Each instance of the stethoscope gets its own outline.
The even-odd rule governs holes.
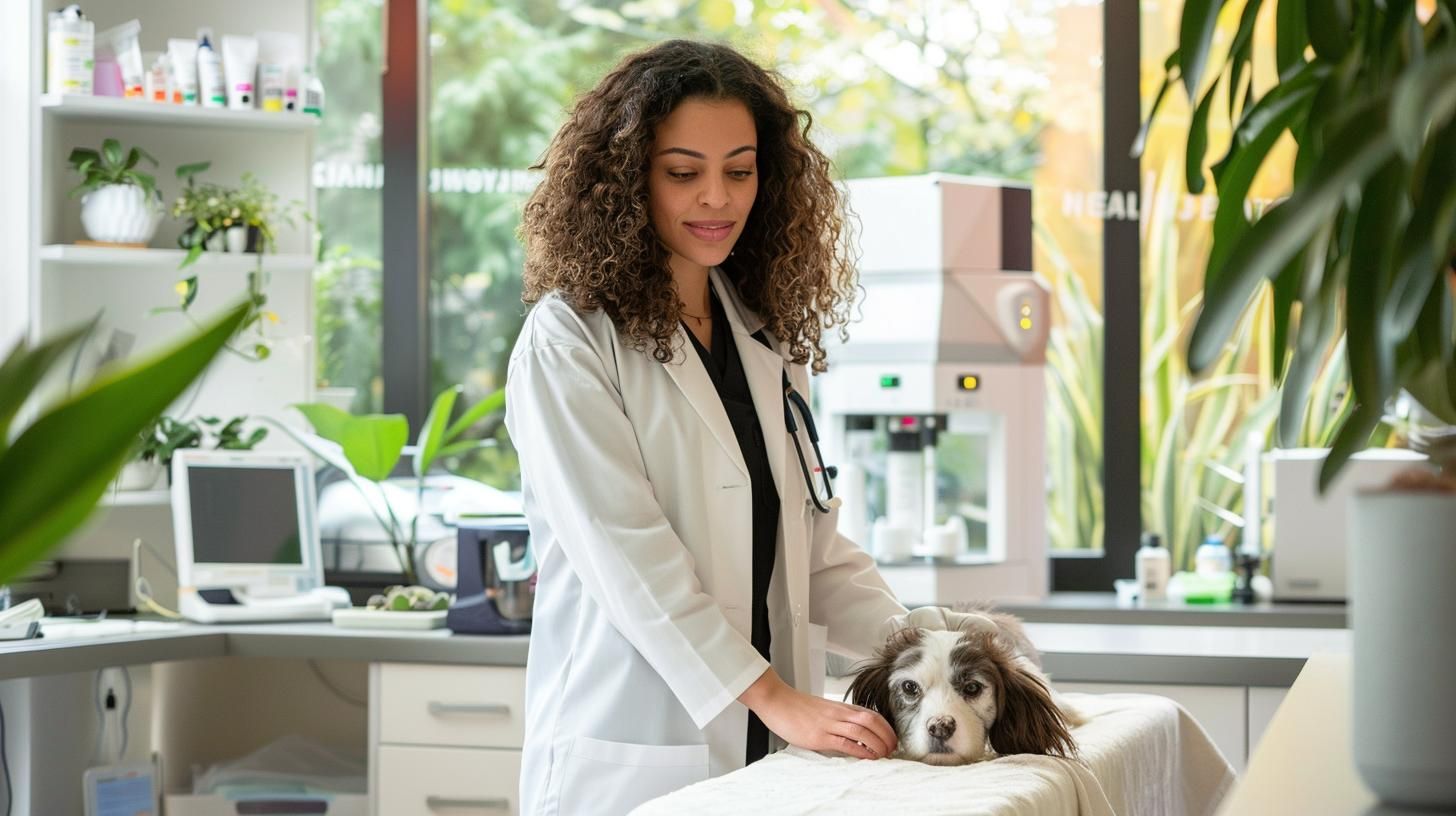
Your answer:
[[[810,497],[808,502],[820,512],[826,514],[842,505],[842,500],[834,495],[831,480],[837,476],[837,467],[825,465],[819,445],[819,438],[812,413],[805,399],[792,386],[785,371],[783,377],[785,420],[788,432],[794,442],[802,474]],[[798,424],[794,415],[796,407],[806,429],[818,466],[814,470],[821,475],[825,496],[821,500],[806,459],[804,450],[798,436]]]

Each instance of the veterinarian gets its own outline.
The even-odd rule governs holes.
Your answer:
[[[525,508],[540,569],[527,669],[526,726],[521,783],[523,814],[616,814],[683,786],[742,767],[785,743],[864,758],[886,757],[897,747],[893,728],[876,712],[812,694],[825,666],[810,659],[811,628],[827,627],[827,645],[836,652],[867,657],[901,626],[953,627],[953,613],[927,608],[909,619],[861,548],[836,533],[837,513],[799,465],[819,465],[797,412],[802,453],[797,454],[786,424],[784,383],[807,395],[809,367],[826,368],[820,334],[845,325],[857,278],[845,245],[844,204],[827,159],[807,138],[808,114],[793,107],[777,77],[725,46],[672,40],[627,58],[578,101],[539,165],[545,176],[524,207],[524,301],[533,304],[508,365],[506,424],[520,457]]]

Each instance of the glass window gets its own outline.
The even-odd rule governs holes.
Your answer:
[[[783,72],[814,117],[816,137],[846,178],[948,172],[1018,179],[1035,184],[1036,267],[1055,292],[1053,347],[1047,365],[1051,539],[1056,548],[1100,548],[1101,363],[1100,350],[1101,224],[1067,203],[1101,186],[1101,5],[1097,2],[906,0],[633,0],[617,3],[432,0],[431,5],[431,297],[434,388],[461,381],[473,400],[503,386],[507,354],[521,323],[520,282],[522,251],[515,235],[521,205],[534,180],[523,169],[538,161],[576,94],[592,86],[622,55],[669,36],[719,38]],[[460,471],[501,487],[515,487],[519,472],[502,430],[495,447],[460,465]]]
[[[315,143],[314,185],[317,199],[320,262],[315,271],[315,322],[319,398],[358,412],[379,411],[382,404],[381,355],[381,209],[382,167],[380,163],[381,61],[381,5],[379,0],[321,0],[315,5],[319,35],[317,69],[326,93],[325,109]]]

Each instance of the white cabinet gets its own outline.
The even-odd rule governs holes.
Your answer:
[[[524,731],[525,668],[391,663],[375,663],[370,668],[370,791],[378,816],[404,816],[449,813],[518,814],[517,796]]]
[[[1256,747],[1277,710],[1289,692],[1289,688],[1279,687],[1249,687],[1248,692],[1248,756],[1252,758]]]
[[[1055,688],[1060,691],[1098,694],[1109,693],[1133,693],[1158,695],[1172,699],[1189,712],[1200,725],[1236,771],[1241,771],[1246,761],[1247,739],[1246,688],[1241,686],[1164,685],[1150,684],[1090,683],[1054,681]]]

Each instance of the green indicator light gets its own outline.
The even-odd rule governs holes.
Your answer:
[[[894,388],[898,388],[900,385],[900,377],[897,375],[882,375],[880,379],[880,387],[885,389]]]

